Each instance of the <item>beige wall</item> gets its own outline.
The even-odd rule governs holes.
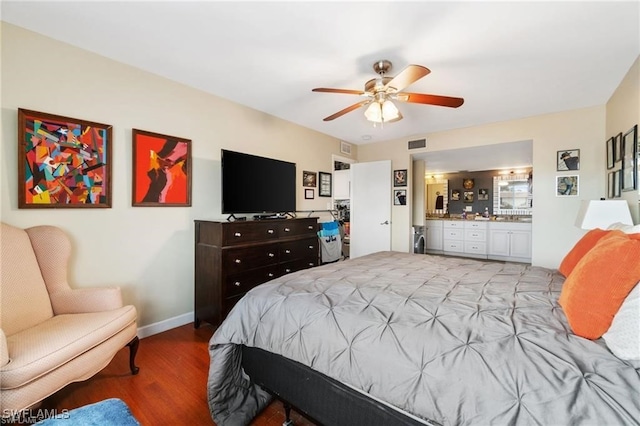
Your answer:
[[[623,80],[606,105],[606,139],[610,138],[622,132],[624,134],[635,125],[640,123],[640,55],[635,61]],[[640,210],[639,205],[640,183],[637,191],[626,191],[621,193],[622,197],[628,201],[635,223],[640,223]],[[622,163],[617,163],[614,168],[610,170],[606,170],[607,173],[620,168]]]
[[[533,185],[534,191],[532,264],[554,268],[558,266],[564,255],[582,235],[582,231],[573,225],[581,200],[597,199],[604,195],[606,187],[602,170],[604,166],[605,105],[533,117],[517,120],[423,135],[415,135],[411,139],[427,137],[427,148],[423,152],[444,150],[526,140],[533,140]],[[580,149],[581,161],[579,173],[579,196],[558,198],[555,194],[556,159],[556,152],[563,149]],[[411,163],[406,139],[384,143],[359,145],[359,161],[370,161],[383,158],[393,158],[393,169],[406,168]],[[394,207],[392,219],[394,226],[393,249],[407,251],[410,247],[410,214],[412,207],[407,208]],[[412,149],[411,154],[419,152]]]
[[[70,234],[74,250],[70,280],[75,286],[121,285],[127,302],[135,304],[139,312],[139,325],[147,325],[193,311],[193,219],[217,220],[226,218],[220,212],[220,149],[225,148],[298,163],[298,210],[327,209],[327,198],[317,198],[305,201],[301,181],[302,170],[331,172],[331,154],[340,154],[338,140],[208,94],[2,22],[2,95],[0,167],[1,221],[21,227],[43,224],[58,225]],[[18,107],[113,125],[113,207],[109,209],[17,209],[17,111]],[[192,208],[131,208],[131,132],[133,128],[192,139],[193,174]]]

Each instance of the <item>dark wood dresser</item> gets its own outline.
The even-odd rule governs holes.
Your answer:
[[[195,221],[195,313],[194,326],[198,328],[202,320],[214,325],[219,325],[237,301],[251,288],[275,278],[286,274],[319,265],[319,246],[317,234],[318,227],[317,218],[302,218],[300,219],[278,219],[228,222]]]

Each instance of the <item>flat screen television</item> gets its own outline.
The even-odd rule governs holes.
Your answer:
[[[222,149],[221,153],[222,173],[222,214],[248,213],[291,213],[296,211],[296,164],[289,162],[226,150]]]

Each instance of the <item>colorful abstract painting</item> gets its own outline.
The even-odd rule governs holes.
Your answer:
[[[111,207],[111,156],[112,126],[103,124],[22,109],[18,109],[19,160],[18,169],[18,208],[52,208]]]
[[[191,206],[191,140],[133,129],[132,135],[133,147],[133,206]]]

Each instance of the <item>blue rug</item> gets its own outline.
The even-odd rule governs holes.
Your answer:
[[[112,398],[96,403],[80,407],[39,422],[35,425],[44,426],[66,426],[70,425],[79,426],[140,426],[140,424],[133,416],[128,406],[121,399]]]

